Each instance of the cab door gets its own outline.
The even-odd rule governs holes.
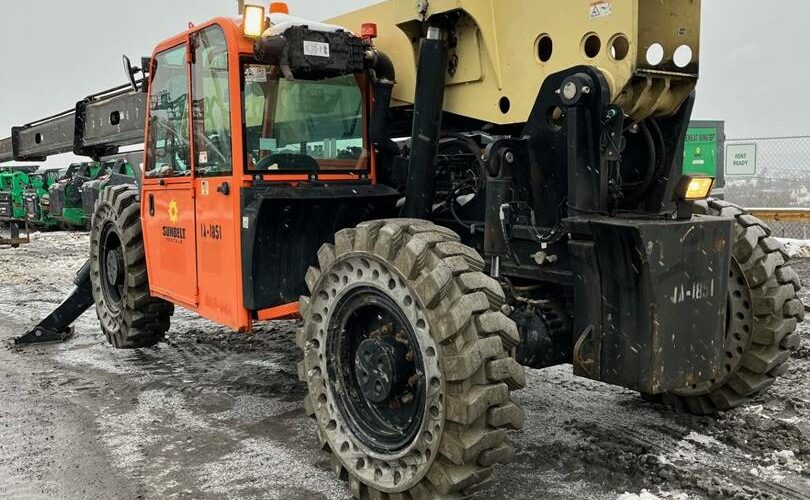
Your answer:
[[[157,54],[153,59],[152,78],[150,89],[146,160],[142,193],[141,214],[150,287],[151,293],[196,310],[198,299],[194,188],[192,175],[190,129],[190,90],[188,46],[184,43]]]
[[[233,161],[234,141],[230,86],[230,58],[226,38],[221,26],[213,25],[191,34],[192,116],[194,179],[196,198],[197,257],[199,292],[199,312],[208,318],[238,330],[249,328],[249,321],[241,299],[241,259],[239,241],[240,231],[237,225],[239,218],[239,183],[234,174]]]

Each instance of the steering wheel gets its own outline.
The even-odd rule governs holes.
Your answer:
[[[263,158],[257,163],[255,168],[258,170],[265,170],[275,164],[284,165],[284,170],[318,171],[319,167],[318,162],[312,157],[306,154],[292,153],[274,153]]]

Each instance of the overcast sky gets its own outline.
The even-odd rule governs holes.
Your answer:
[[[125,82],[120,56],[127,53],[134,61],[150,53],[157,42],[184,30],[189,21],[199,23],[216,16],[236,14],[236,0],[3,0],[0,7],[0,137],[8,137],[11,126],[23,124],[71,107],[83,96]],[[805,94],[810,73],[805,38],[800,34],[808,29],[808,0],[703,0],[701,74],[695,118],[726,120],[728,137],[810,135],[810,98]],[[311,19],[321,19],[376,2],[371,0],[289,0],[292,14]],[[64,157],[51,160],[48,165],[57,166],[71,160]]]

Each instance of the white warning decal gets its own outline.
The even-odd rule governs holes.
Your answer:
[[[308,41],[305,40],[303,50],[304,48],[304,54],[308,56],[317,56],[326,58],[330,57],[330,46],[328,43]]]
[[[612,14],[612,6],[610,2],[596,2],[590,6],[589,11],[589,16],[591,20],[607,17]]]
[[[245,81],[249,83],[267,83],[267,67],[259,65],[249,65],[245,67]]]

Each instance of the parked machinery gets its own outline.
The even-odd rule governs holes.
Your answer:
[[[96,202],[102,189],[123,184],[133,184],[135,178],[140,176],[140,169],[138,166],[142,160],[143,156],[143,151],[139,151],[103,159],[101,172],[97,178],[93,180],[85,182],[80,189],[81,193],[84,219],[89,222],[92,218]]]
[[[283,4],[273,3],[268,21],[262,6],[246,5],[242,21],[220,18],[196,26],[158,45],[141,70],[125,63],[131,85],[92,95],[68,112],[12,130],[12,140],[0,143],[0,158],[29,159],[71,150],[97,159],[141,138],[146,150],[142,177],[134,184],[103,188],[93,214],[89,259],[76,278],[76,291],[19,341],[55,340],[71,334],[71,323],[94,303],[105,337],[117,348],[143,348],[163,340],[176,304],[239,331],[247,331],[258,321],[301,315],[299,377],[307,383],[306,412],[317,420],[318,439],[356,498],[462,498],[489,482],[495,465],[513,459],[506,431],[523,426],[523,414],[509,394],[526,383],[523,368],[572,363],[576,374],[633,390],[701,415],[734,407],[773,383],[800,342],[795,329],[805,311],[796,296],[800,281],[765,224],[732,205],[707,199],[713,178],[683,174],[683,150],[698,74],[700,0],[597,2],[590,0],[389,0],[321,24],[289,17]],[[74,138],[70,143],[46,140],[50,136]]]
[[[0,221],[7,222],[11,220],[22,221],[26,220],[26,215],[23,200],[23,195],[30,182],[30,174],[38,168],[35,166],[17,166],[0,169]]]
[[[105,173],[105,166],[97,162],[72,163],[68,168],[65,176],[55,184],[49,187],[49,207],[51,216],[57,220],[64,228],[82,228],[89,227],[89,220],[85,215],[82,198],[82,188],[85,183],[96,179]]]
[[[28,219],[33,226],[43,228],[52,228],[57,226],[58,222],[50,216],[48,189],[57,182],[64,173],[58,169],[47,169],[36,171],[30,175],[30,185],[23,195],[23,202]]]

